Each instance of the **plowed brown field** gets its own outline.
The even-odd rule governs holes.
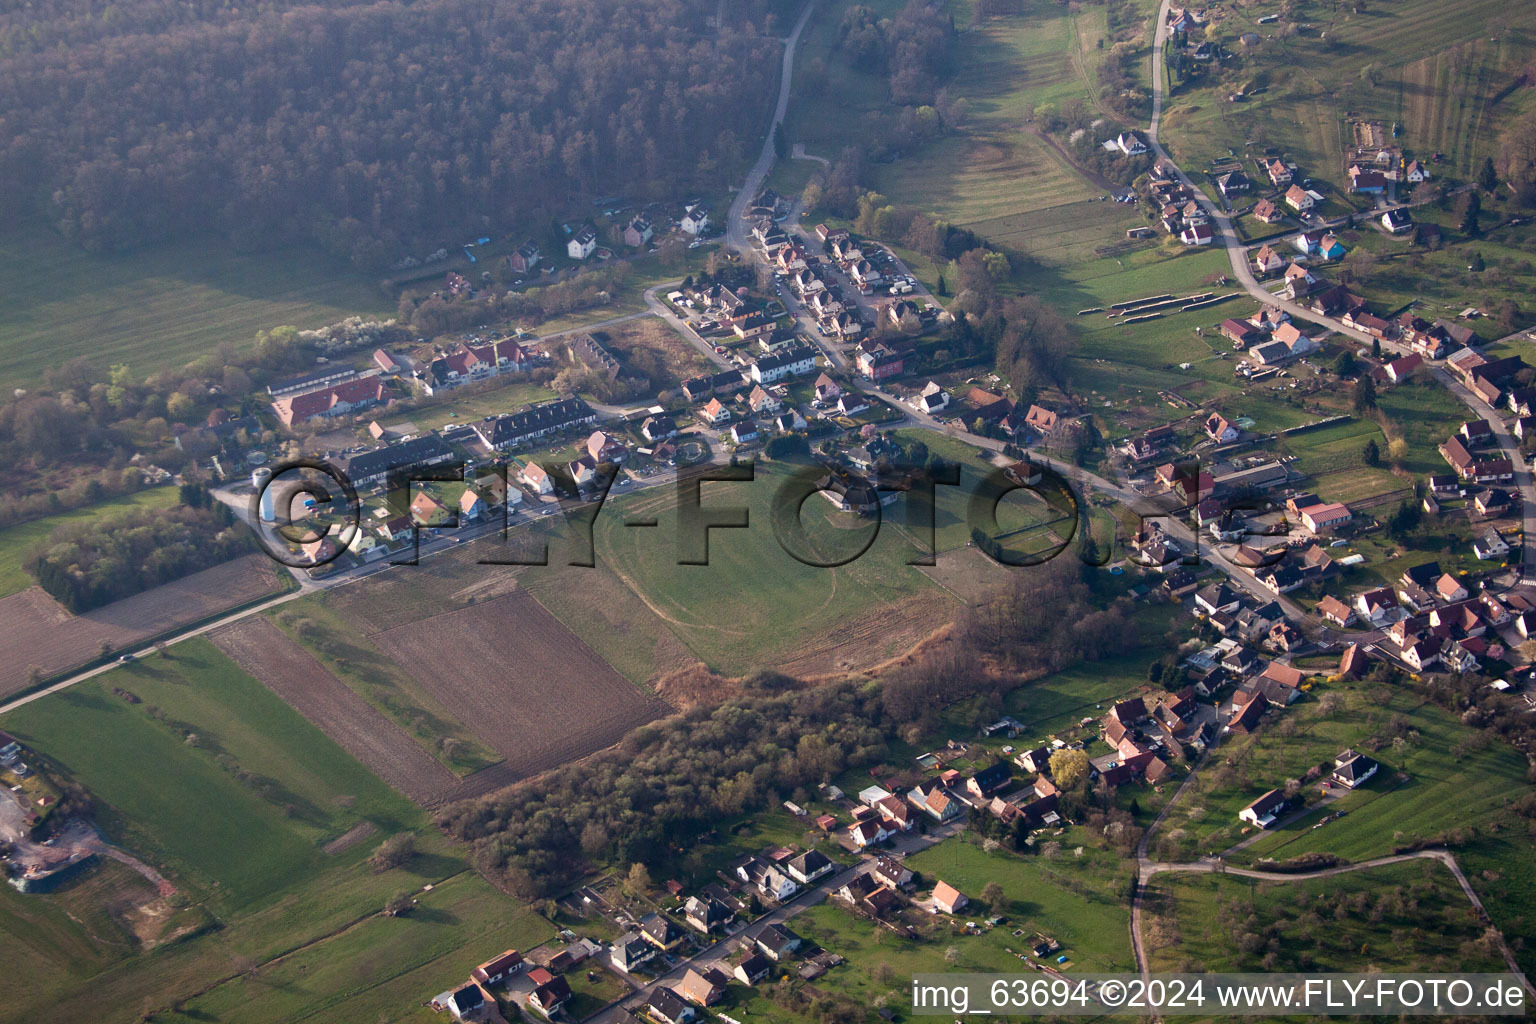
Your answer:
[[[37,586],[0,600],[0,697],[26,688],[34,667],[49,675],[72,668],[97,657],[104,641],[116,649],[127,648],[173,628],[202,620],[219,612],[280,591],[277,565],[264,555],[249,555],[77,616],[73,616]]]
[[[369,636],[371,642],[401,665],[457,717],[506,758],[500,775],[510,782],[584,756],[618,741],[627,731],[670,711],[669,705],[642,692],[612,668],[528,594],[518,591],[488,601],[393,627]]]

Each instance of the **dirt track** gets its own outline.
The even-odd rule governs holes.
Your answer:
[[[461,795],[462,782],[409,736],[264,617],[254,615],[211,634],[212,641],[236,662],[400,792],[422,806],[432,806]]]

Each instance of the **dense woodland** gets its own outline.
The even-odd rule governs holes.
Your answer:
[[[170,237],[221,232],[243,247],[306,238],[373,268],[481,233],[546,226],[582,200],[616,193],[675,197],[695,187],[721,184],[757,146],[754,126],[765,120],[789,3],[778,0],[725,4],[728,24],[714,28],[715,0],[526,0],[486,3],[438,0],[321,6],[152,2],[102,7],[79,0],[39,0],[0,12],[0,171],[0,217],[42,214],[65,235],[95,249],[123,248]]]
[[[1083,660],[1112,657],[1138,646],[1141,637],[1120,602],[1091,590],[1076,559],[1064,558],[1039,567],[1017,570],[1006,588],[966,610],[949,641],[923,652],[875,684],[854,681],[801,690],[797,682],[767,671],[746,681],[744,696],[638,728],[615,750],[556,770],[538,781],[445,808],[438,818],[451,835],[474,844],[478,866],[525,897],[549,896],[593,865],[660,861],[723,819],[758,810],[852,769],[878,764],[888,756],[889,741],[905,735],[914,742],[939,727],[939,712],[959,699],[978,697],[978,715],[995,717],[1006,692],[1030,677]]]
[[[254,550],[249,530],[237,523],[227,507],[209,500],[205,491],[194,486],[184,491],[185,504],[172,509],[137,511],[103,520],[59,527],[27,566],[42,588],[73,613],[83,612],[177,579]]]

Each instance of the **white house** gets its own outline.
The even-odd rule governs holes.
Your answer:
[[[1244,808],[1239,813],[1240,820],[1262,829],[1267,828],[1274,824],[1286,803],[1286,798],[1280,790],[1270,790]]]
[[[1130,156],[1145,154],[1148,150],[1148,146],[1138,131],[1127,131],[1119,135],[1114,141],[1114,145],[1123,155]]]
[[[529,462],[518,476],[519,480],[537,494],[543,495],[553,492],[553,481],[549,474],[537,463]]]
[[[932,414],[947,408],[950,398],[949,394],[936,382],[930,381],[924,388],[914,403],[921,412]]]
[[[591,256],[595,250],[597,242],[596,231],[590,226],[586,226],[576,232],[567,244],[567,252],[570,259],[583,260]]]
[[[701,202],[690,205],[680,222],[680,226],[684,232],[696,236],[708,228],[709,220],[709,206]]]

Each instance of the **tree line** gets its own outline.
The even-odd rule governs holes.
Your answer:
[[[166,510],[138,510],[109,518],[59,527],[26,566],[42,588],[73,614],[83,612],[164,584],[254,550],[249,531],[237,523],[226,506],[207,500],[205,491],[202,498],[190,497],[202,506],[183,505]]]
[[[236,8],[215,3],[114,5],[98,17],[76,0],[44,0],[0,13],[0,181],[0,210],[8,220],[40,214],[66,236],[100,251],[219,231],[245,249],[306,238],[372,269],[479,234],[552,223],[580,200],[616,193],[667,196],[721,184],[756,147],[751,126],[763,122],[777,64],[780,0],[732,4],[732,23],[713,31],[714,0],[539,0],[486,4],[447,0],[333,6],[260,4]]]

